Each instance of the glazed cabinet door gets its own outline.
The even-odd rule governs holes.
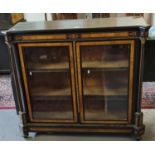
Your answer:
[[[117,40],[113,41],[100,41],[78,42],[76,43],[77,65],[78,74],[79,92],[80,117],[82,123],[113,123],[126,124],[131,122],[132,104],[133,75],[134,59],[134,40]]]
[[[50,122],[69,123],[77,121],[76,104],[74,72],[74,68],[72,43],[65,42],[67,43],[19,43],[18,45],[20,61],[22,68],[22,74],[24,82],[25,91],[28,110],[30,122]]]

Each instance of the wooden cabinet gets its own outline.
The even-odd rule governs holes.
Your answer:
[[[147,28],[142,19],[137,19],[143,23],[143,28],[138,26],[132,25],[127,26],[123,25],[118,25],[114,22],[115,18],[111,19],[103,19],[81,20],[73,21],[71,20],[63,21],[28,23],[20,23],[7,32],[7,36],[11,49],[13,79],[16,84],[16,95],[18,96],[19,112],[22,122],[23,133],[25,137],[31,132],[79,132],[102,133],[114,133],[131,134],[136,135],[137,140],[144,132],[144,127],[142,119],[142,114],[140,106],[142,73],[143,55],[142,41],[145,40],[145,32]],[[132,22],[132,24],[138,21],[133,18],[118,18],[118,23],[123,23],[127,20]],[[109,26],[103,24],[108,20]]]
[[[20,21],[23,21],[24,19],[24,14],[22,13],[0,13],[0,22],[1,20],[0,25],[0,30],[7,30],[8,29],[15,24]]]
[[[24,14],[22,13],[0,13],[0,73],[10,73],[10,59],[8,49],[5,43],[5,38],[4,31],[8,30],[11,27],[15,24],[20,21],[23,21],[24,19]]]
[[[150,38],[146,40],[145,46],[144,61],[144,76],[143,81],[146,82],[154,82],[155,80],[155,71],[154,73],[155,67],[155,55],[154,57],[155,53],[154,55],[155,45],[155,40],[152,38]]]
[[[9,57],[10,59],[9,55],[9,51],[7,45],[5,43],[5,37],[4,32],[3,34],[0,30],[0,74],[3,73],[10,73],[10,62]]]

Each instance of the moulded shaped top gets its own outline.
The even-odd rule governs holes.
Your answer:
[[[21,33],[41,31],[62,31],[73,30],[71,31],[77,30],[96,29],[116,28],[133,27],[144,27],[148,26],[142,17],[113,17],[109,18],[103,18],[87,19],[83,19],[65,20],[47,21],[46,22],[42,21],[36,22],[21,22],[17,24],[10,29],[9,28],[8,33]]]

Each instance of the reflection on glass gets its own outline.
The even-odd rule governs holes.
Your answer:
[[[84,115],[84,119],[89,121],[90,120],[127,120],[128,94],[128,83],[129,61],[130,45],[126,44],[122,45],[115,44],[117,45],[100,45],[82,46],[80,47],[82,63],[82,73],[83,93]]]
[[[27,72],[27,76],[30,96],[31,102],[32,114],[34,119],[43,120],[73,120],[73,108],[72,104],[71,83],[70,75],[69,60],[69,51],[68,47],[64,46],[54,47],[49,46],[47,47],[39,47],[35,46],[37,47],[25,47],[23,50],[24,59]]]
[[[25,48],[25,53],[26,65],[28,69],[61,69],[68,69],[69,67],[69,51],[68,47],[62,46],[63,47],[59,46],[60,47],[55,46],[57,47],[29,47]]]

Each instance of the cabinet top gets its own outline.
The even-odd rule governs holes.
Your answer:
[[[96,29],[94,30],[107,29],[112,29],[133,28],[146,27],[148,26],[142,17],[118,17],[116,18],[112,17],[110,18],[103,18],[89,19],[85,19],[67,20],[58,20],[54,21],[38,22],[21,22],[17,24],[7,31],[7,33],[28,33],[32,32],[51,31],[60,31],[58,32],[65,31],[74,31]]]

